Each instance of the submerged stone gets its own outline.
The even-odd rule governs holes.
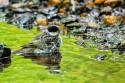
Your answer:
[[[97,55],[96,55],[92,57],[90,58],[92,58],[99,61],[105,60],[107,57],[107,55],[99,54]]]

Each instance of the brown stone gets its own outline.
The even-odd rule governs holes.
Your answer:
[[[105,22],[103,23],[110,25],[114,24],[117,20],[116,16],[112,16],[108,15],[109,16],[104,17],[103,21]]]
[[[105,0],[104,4],[106,5],[112,3],[116,3],[122,1],[120,0]]]
[[[89,26],[95,28],[96,28],[100,25],[98,24],[93,22],[89,22],[88,25]]]
[[[35,4],[33,2],[29,2],[27,5],[27,7],[31,7]]]
[[[49,3],[53,5],[59,5],[61,2],[61,0],[49,0]]]
[[[48,19],[46,18],[41,19],[43,18],[39,19],[37,19],[37,25],[39,26],[42,25],[40,26],[44,26],[48,25]]]
[[[87,1],[86,4],[91,7],[93,7],[95,4],[93,2],[89,1]]]
[[[20,4],[13,4],[11,7],[13,9],[20,8],[24,5]]]
[[[94,3],[97,4],[101,4],[106,0],[95,0]]]
[[[111,12],[112,10],[113,9],[109,6],[107,6],[102,8],[101,7],[101,12]]]
[[[65,9],[61,8],[59,9],[59,13],[67,14],[65,13],[67,13]]]
[[[118,18],[118,22],[119,21],[121,22],[125,20],[125,16],[121,16]]]
[[[81,12],[80,17],[84,17],[87,16],[87,13],[82,13]]]

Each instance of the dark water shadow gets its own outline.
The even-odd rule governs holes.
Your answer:
[[[55,52],[57,53],[40,53],[42,54],[38,53],[34,53],[30,54],[31,53],[27,54],[23,55],[25,56],[23,57],[32,59],[33,62],[39,65],[42,65],[47,67],[45,69],[49,71],[50,74],[55,74],[53,75],[57,74],[56,75],[60,73],[60,70],[61,66],[60,68],[61,59],[62,57],[60,52]]]
[[[2,72],[4,68],[6,68],[10,66],[11,64],[11,49],[6,47],[0,47],[0,72]]]
[[[0,72],[1,72],[5,69],[3,68],[8,68],[11,64],[11,57],[0,57]]]

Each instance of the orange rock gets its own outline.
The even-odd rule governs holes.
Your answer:
[[[112,16],[108,15],[109,16],[104,17],[103,21],[105,22],[103,23],[110,25],[114,24],[117,20],[116,16]]]
[[[65,9],[61,8],[59,9],[59,13],[67,14],[65,13],[67,13]]]
[[[97,4],[101,4],[106,0],[95,0],[94,3]]]
[[[44,26],[48,25],[48,19],[46,18],[42,19],[37,19],[37,25],[40,26],[40,25]]]
[[[86,4],[91,7],[93,7],[95,4],[93,2],[89,1],[87,1]]]
[[[49,0],[49,3],[53,5],[59,5],[61,2],[61,0]]]
[[[31,7],[35,4],[33,2],[29,2],[27,5],[27,7]]]

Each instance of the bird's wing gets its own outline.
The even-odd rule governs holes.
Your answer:
[[[41,34],[37,36],[36,36],[32,42],[22,46],[20,47],[24,48],[34,48],[38,47],[38,46],[40,43],[42,34]]]
[[[30,43],[29,43],[20,47],[24,48],[36,48],[38,46],[32,42]]]

